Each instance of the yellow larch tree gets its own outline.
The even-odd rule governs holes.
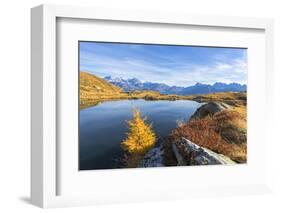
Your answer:
[[[143,155],[150,149],[153,147],[156,141],[156,138],[155,134],[152,129],[152,125],[145,122],[146,118],[141,118],[140,111],[136,109],[135,108],[133,112],[133,116],[132,120],[128,121],[129,128],[129,132],[127,133],[127,137],[121,144],[123,150],[127,152],[131,155],[139,155],[137,156]]]

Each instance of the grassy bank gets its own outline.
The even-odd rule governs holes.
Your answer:
[[[100,103],[106,101],[116,100],[133,99],[158,100],[193,100],[199,102],[206,102],[210,101],[223,102],[238,108],[242,106],[246,105],[246,93],[240,92],[242,93],[227,92],[210,94],[202,95],[189,95],[185,96],[181,95],[175,95],[161,94],[156,91],[147,91],[149,90],[141,91],[125,92],[120,88],[108,82],[103,79],[91,74],[84,72],[80,72],[80,110]]]
[[[184,96],[176,95],[170,95],[160,94],[159,92],[151,91],[136,91],[128,93],[123,92],[112,94],[101,94],[80,92],[80,109],[86,108],[90,106],[93,106],[97,104],[105,101],[118,100],[142,99],[147,100],[172,100],[170,101],[179,100],[191,100],[199,102],[207,102],[212,101],[219,102],[223,102],[235,107],[237,111],[238,110],[244,111],[246,102],[246,93],[235,93],[231,92],[225,93],[220,93],[201,95]]]
[[[215,152],[226,156],[239,163],[243,163],[247,162],[247,124],[246,101],[246,93],[221,93],[217,94],[213,94],[202,96],[199,98],[205,102],[212,101],[227,103],[232,107],[225,110],[203,118],[193,119],[186,123],[180,125],[171,132],[168,142],[164,145],[168,148],[166,150],[170,148],[172,142],[182,137],[184,137],[190,140],[197,145],[207,148]],[[173,164],[173,156],[169,155],[166,156],[167,164]]]
[[[187,96],[179,95],[173,95],[161,94],[156,91],[141,91],[125,92],[120,88],[109,83],[103,79],[88,73],[84,72],[80,72],[80,110],[88,107],[93,106],[105,101],[117,100],[132,99],[159,100],[193,100],[199,102],[217,101],[226,103],[237,107],[245,105],[246,101],[246,93],[234,93],[230,92],[224,93],[220,93],[201,95],[191,95]]]

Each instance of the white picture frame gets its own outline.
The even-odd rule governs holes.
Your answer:
[[[144,11],[128,11],[107,9],[66,6],[42,5],[31,9],[31,30],[32,82],[31,127],[32,131],[31,138],[31,197],[32,203],[43,208],[69,206],[98,204],[99,203],[107,203],[150,200],[160,200],[204,196],[262,193],[270,191],[270,161],[266,161],[264,166],[258,170],[254,175],[264,174],[263,178],[259,179],[253,184],[237,182],[232,185],[223,183],[212,186],[204,185],[200,187],[199,182],[194,182],[194,187],[187,186],[180,189],[176,186],[169,185],[168,189],[160,190],[161,185],[152,189],[149,195],[136,189],[135,193],[131,190],[120,191],[111,194],[106,190],[103,192],[99,189],[96,194],[83,194],[83,190],[79,195],[71,194],[60,194],[58,189],[62,179],[59,176],[62,164],[58,162],[59,156],[57,140],[58,136],[57,127],[58,108],[57,91],[59,82],[57,78],[57,50],[58,46],[57,39],[58,30],[57,22],[59,18],[69,19],[90,20],[117,21],[122,26],[122,22],[145,23],[152,23],[156,25],[197,26],[210,28],[223,28],[229,31],[236,29],[254,30],[263,31],[264,51],[264,68],[261,69],[261,77],[257,77],[259,82],[264,82],[265,87],[261,87],[260,90],[264,95],[263,104],[272,109],[273,102],[271,92],[273,88],[273,21],[270,19],[266,19],[231,17],[223,17],[166,13],[156,13]],[[124,178],[124,172],[132,177],[143,174],[164,175],[167,171],[161,172],[149,169],[147,170],[139,170],[134,173],[127,171],[123,171],[119,174]],[[262,145],[268,146],[270,134],[270,117],[266,113],[263,118],[267,131],[259,134],[264,134],[265,139]],[[169,171],[178,172],[184,172],[185,167],[173,168]],[[265,113],[262,106],[255,111],[257,113]],[[253,83],[255,80],[253,76],[248,76]],[[208,171],[206,167],[201,169]],[[97,172],[95,177],[100,176]],[[242,168],[244,171],[248,168]],[[263,157],[268,157],[268,154]],[[175,177],[168,177],[172,179]]]

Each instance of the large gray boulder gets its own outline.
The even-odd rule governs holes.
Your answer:
[[[191,117],[190,120],[194,119],[198,119],[203,118],[207,116],[212,115],[216,113],[220,112],[227,109],[231,108],[230,106],[224,103],[220,102],[209,102],[205,104],[204,104],[198,108],[195,112]]]
[[[234,164],[236,163],[229,158],[223,155],[219,154],[216,153],[206,148],[201,147],[193,143],[185,138],[181,138],[176,141],[173,142],[172,147],[179,166],[182,165],[205,165],[226,164]]]

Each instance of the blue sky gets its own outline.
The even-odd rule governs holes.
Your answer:
[[[129,44],[113,43],[85,42],[80,42],[80,70],[95,74],[100,77],[110,76],[115,77],[121,77],[125,79],[132,78],[137,78],[142,81],[146,81],[162,83],[178,86],[188,86],[193,85],[198,82],[212,84],[216,82],[232,83],[233,82],[244,84],[247,82],[247,50],[235,48],[220,48],[200,47],[184,46],[162,45]]]

